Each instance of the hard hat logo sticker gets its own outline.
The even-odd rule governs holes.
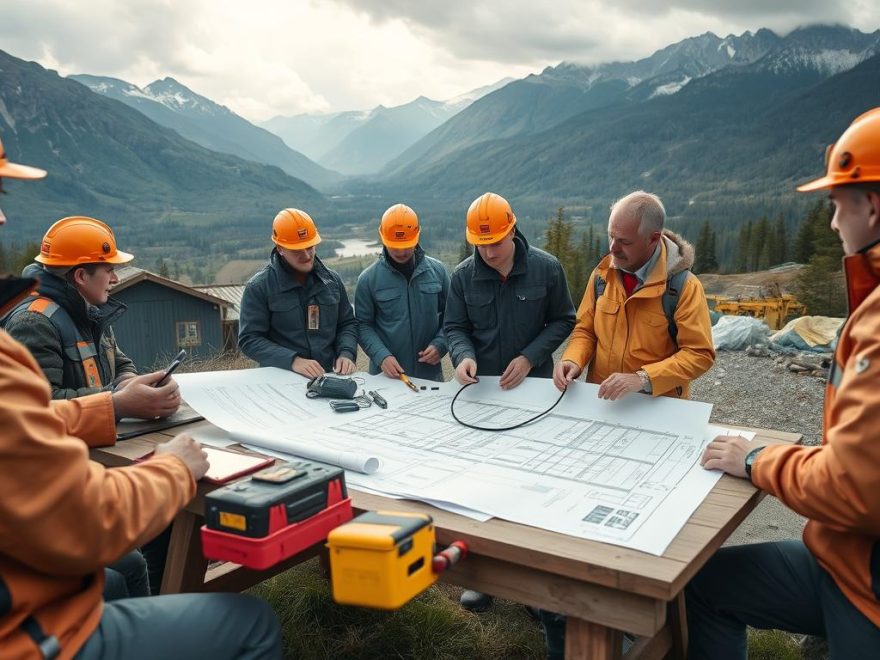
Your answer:
[[[399,231],[395,231],[395,239],[400,240],[404,239],[405,235],[405,231],[401,231],[397,230]]]
[[[490,225],[488,224],[481,224],[480,223],[479,228],[480,233],[485,234],[491,233],[490,232]]]
[[[297,230],[298,237],[301,239],[306,239],[308,236],[308,230],[304,228]]]
[[[44,254],[48,255],[50,252],[51,248],[49,242],[44,241],[41,245],[41,253]]]

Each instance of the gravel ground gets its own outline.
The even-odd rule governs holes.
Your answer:
[[[772,358],[751,357],[742,352],[719,351],[714,367],[702,377],[694,382],[691,394],[693,399],[713,403],[711,422],[721,425],[736,425],[772,429],[803,434],[804,444],[817,445],[821,439],[824,380],[818,378],[798,375],[778,367]],[[727,541],[728,545],[795,538],[800,538],[805,520],[787,508],[773,497],[768,496],[764,500]]]

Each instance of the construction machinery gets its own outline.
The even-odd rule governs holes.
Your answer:
[[[777,283],[769,287],[743,287],[756,290],[750,295],[725,296],[721,295],[706,295],[711,310],[721,314],[743,316],[749,316],[763,320],[771,329],[776,330],[782,329],[789,317],[800,316],[806,314],[806,306],[790,294],[782,294]]]

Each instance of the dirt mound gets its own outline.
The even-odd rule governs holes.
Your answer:
[[[733,297],[761,297],[777,295],[774,288],[778,285],[780,294],[794,294],[793,287],[799,272],[804,267],[800,265],[793,265],[787,268],[736,274],[702,274],[698,276],[704,287],[706,294]]]

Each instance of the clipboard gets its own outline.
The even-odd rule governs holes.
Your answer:
[[[274,458],[261,455],[232,451],[207,445],[202,445],[202,449],[207,453],[210,466],[208,472],[202,477],[202,481],[213,484],[224,484],[260,470],[274,463]],[[151,452],[133,461],[139,463],[148,460],[155,452]]]
[[[205,418],[185,403],[181,403],[177,411],[172,415],[166,418],[151,420],[124,419],[119,421],[116,426],[117,434],[117,442],[149,433],[164,430],[189,423],[203,420]]]

